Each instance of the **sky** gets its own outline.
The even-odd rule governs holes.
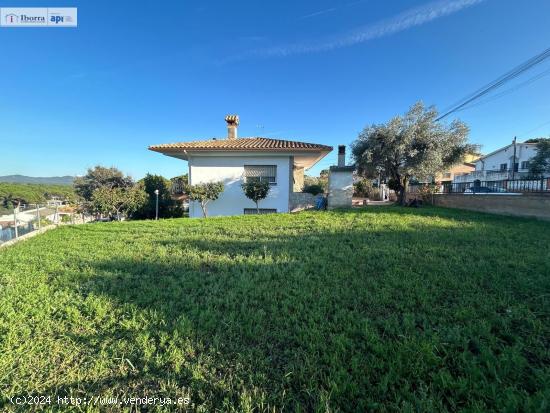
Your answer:
[[[396,0],[234,1],[82,1],[0,0],[0,7],[78,7],[78,28],[0,28],[0,175],[19,174],[34,176],[82,175],[93,165],[115,166],[139,180],[146,172],[172,177],[187,172],[186,162],[146,150],[153,144],[226,136],[225,115],[232,112],[240,116],[239,136],[263,136],[333,145],[351,144],[365,126],[386,121],[405,111],[418,100],[443,110],[550,46],[549,0]],[[459,118],[471,126],[470,141],[481,145],[485,154],[509,143],[517,135],[518,141],[550,134],[550,61],[545,62],[468,109],[454,114],[445,121]],[[312,175],[336,162],[336,150],[308,172]]]

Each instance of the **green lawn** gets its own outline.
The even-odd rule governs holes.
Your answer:
[[[190,397],[190,410],[208,412],[316,411],[321,412],[356,411],[550,411],[550,222],[496,216],[433,208],[376,207],[346,212],[318,212],[196,220],[182,219],[159,221],[93,224],[60,228],[0,251],[0,410],[17,410],[7,399],[15,395],[85,396],[133,396]],[[99,411],[99,406],[80,406],[78,411]],[[59,409],[52,399],[51,411]]]

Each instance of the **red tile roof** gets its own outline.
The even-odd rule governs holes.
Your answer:
[[[149,147],[149,150],[160,152],[165,152],[186,150],[201,151],[284,151],[289,150],[312,151],[332,151],[333,147],[325,145],[301,142],[267,138],[263,137],[246,137],[248,138],[226,139],[214,139],[203,141],[184,142],[176,143],[153,145]]]

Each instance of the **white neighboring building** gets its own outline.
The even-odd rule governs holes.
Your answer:
[[[188,161],[189,184],[193,185],[210,182],[221,181],[226,185],[224,191],[216,201],[209,202],[207,207],[209,216],[239,215],[256,212],[254,202],[245,197],[241,185],[246,179],[257,179],[269,181],[271,187],[268,197],[259,203],[262,213],[279,212],[290,212],[292,191],[300,191],[303,184],[304,171],[312,167],[332,150],[331,146],[309,143],[259,137],[237,138],[239,119],[237,115],[228,115],[226,119],[228,130],[228,138],[154,145],[148,149],[173,157]],[[203,217],[200,205],[196,202],[190,202],[189,217]]]
[[[513,143],[481,157],[474,162],[475,166],[475,171],[463,175],[457,176],[453,179],[453,183],[469,183],[477,180],[482,181],[497,181],[525,179],[529,176],[529,162],[536,154],[536,143]],[[515,162],[514,159],[514,148],[515,150]]]

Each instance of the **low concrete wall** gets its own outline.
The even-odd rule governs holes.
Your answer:
[[[313,195],[309,193],[299,192],[291,192],[289,198],[289,208],[290,212],[294,212],[306,209],[314,208],[318,197],[323,196],[322,194],[318,195]]]
[[[533,217],[546,220],[550,220],[550,194],[542,194],[532,193],[534,194],[512,195],[505,195],[497,194],[485,195],[477,194],[473,195],[455,194],[435,194],[434,199],[435,205],[439,206],[500,214],[528,217]]]

